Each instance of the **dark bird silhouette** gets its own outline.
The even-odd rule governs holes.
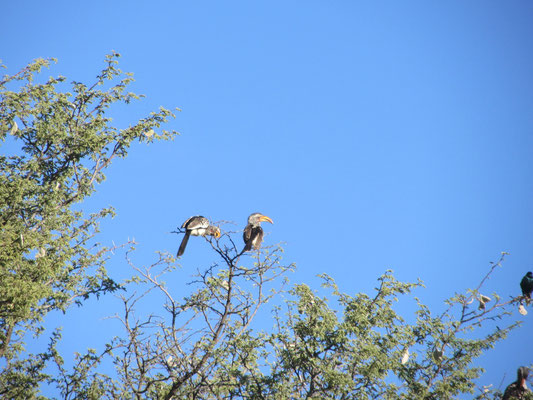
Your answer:
[[[528,368],[524,367],[520,367],[517,372],[517,380],[509,385],[504,392],[502,400],[517,400],[524,399],[527,393],[531,393],[526,384],[526,379],[528,378],[529,372]]]
[[[243,252],[252,250],[253,249],[259,249],[261,245],[263,238],[264,233],[262,228],[260,224],[265,221],[273,224],[272,219],[267,216],[263,215],[259,213],[254,213],[249,216],[247,225],[244,230],[243,238],[245,245]]]
[[[527,300],[531,300],[531,295],[533,291],[533,272],[529,271],[522,279],[520,283],[521,290],[523,295]]]
[[[208,235],[213,236],[216,238],[220,237],[220,229],[214,226],[209,223],[208,219],[202,216],[193,216],[188,219],[182,224],[181,228],[185,230],[185,234],[180,245],[177,255],[178,257],[184,254],[187,244],[190,236],[204,236]]]

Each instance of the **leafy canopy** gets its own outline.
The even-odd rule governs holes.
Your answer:
[[[61,399],[381,399],[451,399],[464,394],[476,394],[477,399],[498,398],[502,392],[492,387],[476,388],[476,380],[484,372],[475,359],[504,339],[520,322],[512,320],[502,329],[491,322],[511,316],[511,309],[521,298],[504,302],[494,293],[492,299],[482,294],[483,282],[501,266],[504,255],[492,267],[476,289],[456,294],[446,301],[445,309],[435,313],[412,294],[424,284],[398,282],[389,270],[379,277],[374,293],[349,294],[340,292],[332,277],[322,275],[324,298],[306,284],[288,285],[286,275],[295,265],[283,263],[281,246],[267,247],[242,255],[237,232],[225,231],[219,239],[207,238],[206,246],[213,256],[212,266],[198,269],[191,279],[188,293],[177,293],[162,280],[169,274],[190,274],[191,268],[177,270],[174,256],[162,253],[151,265],[139,267],[126,257],[134,275],[125,283],[114,282],[105,269],[110,249],[95,242],[101,219],[114,214],[112,208],[89,214],[82,210],[83,201],[93,193],[113,159],[126,157],[133,143],[173,139],[177,132],[158,129],[174,115],[163,107],[125,129],[115,128],[109,115],[113,104],[129,103],[142,97],[127,91],[133,76],[122,73],[117,66],[118,53],[107,55],[105,67],[91,86],[57,77],[38,83],[39,72],[53,61],[38,59],[16,74],[0,80],[0,134],[3,143],[16,151],[0,157],[0,394],[2,398],[39,398],[39,388],[45,384],[55,389]],[[72,367],[67,367],[57,347],[61,334],[53,331],[48,348],[33,356],[23,350],[30,334],[41,335],[45,318],[52,309],[67,312],[72,303],[82,305],[87,298],[117,291],[123,303],[122,313],[115,314],[125,334],[109,340],[101,351],[80,349]],[[415,315],[403,316],[397,313],[397,303],[406,299],[414,303]],[[259,318],[272,322],[274,329],[265,331],[255,321]],[[116,369],[111,375],[103,372],[102,361],[111,361]],[[150,301],[150,314],[138,313],[140,303]]]
[[[108,249],[93,242],[101,218],[114,215],[111,207],[88,215],[81,210],[81,203],[95,191],[96,184],[105,179],[105,170],[116,157],[125,158],[132,143],[172,139],[177,132],[154,133],[161,124],[174,116],[171,111],[161,108],[125,129],[114,127],[108,113],[114,103],[128,103],[141,97],[126,90],[133,80],[131,74],[123,74],[117,67],[118,53],[106,56],[104,68],[91,86],[72,81],[69,92],[62,90],[67,86],[65,77],[50,78],[43,82],[37,82],[42,69],[49,66],[54,60],[38,59],[16,74],[4,76],[0,82],[0,139],[13,150],[11,155],[0,155],[0,357],[6,360],[10,374],[32,367],[37,375],[41,368],[32,361],[17,360],[24,348],[25,337],[32,332],[38,335],[42,330],[42,319],[52,310],[65,311],[73,302],[78,303],[92,295],[96,296],[119,289],[120,285],[108,275],[104,266]],[[7,375],[1,374],[0,388],[6,387],[2,379]]]

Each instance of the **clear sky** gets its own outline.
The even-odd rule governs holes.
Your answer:
[[[391,268],[398,279],[411,281],[421,278],[428,288],[415,293],[435,310],[442,310],[444,298],[476,285],[503,250],[511,254],[486,287],[506,298],[520,294],[519,279],[533,267],[533,4],[530,0],[502,1],[235,1],[87,1],[6,1],[0,13],[0,58],[13,74],[36,57],[56,57],[60,62],[45,74],[64,75],[70,79],[89,83],[102,68],[104,56],[113,49],[123,55],[119,67],[136,75],[132,90],[147,96],[142,102],[115,112],[116,124],[125,127],[159,105],[183,109],[169,126],[182,134],[174,142],[133,148],[129,157],[114,164],[88,207],[114,206],[119,216],[103,225],[102,243],[120,243],[134,236],[139,243],[138,258],[148,263],[156,250],[176,251],[181,238],[169,233],[190,216],[200,214],[215,220],[230,220],[243,227],[249,214],[257,210],[271,217],[276,224],[267,226],[267,244],[285,242],[285,261],[297,263],[298,270],[289,277],[294,284],[304,282],[318,289],[317,274],[328,272],[347,293],[372,290],[379,275]],[[488,371],[481,384],[511,382],[518,366],[533,363],[532,309],[521,329],[480,361]],[[94,339],[112,322],[100,319],[110,311],[98,301],[55,321],[65,327],[65,348],[70,351],[83,346],[98,346]],[[182,263],[184,270],[195,267],[206,243],[192,239]],[[121,257],[109,263],[111,275],[120,276],[126,266]]]

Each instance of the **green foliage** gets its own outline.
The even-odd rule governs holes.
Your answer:
[[[53,310],[65,311],[74,302],[79,304],[90,296],[115,291],[122,287],[107,275],[105,263],[109,249],[94,242],[102,218],[113,215],[113,209],[105,209],[86,215],[78,204],[94,192],[96,184],[105,179],[105,171],[115,157],[125,157],[132,143],[174,138],[176,132],[154,133],[155,129],[175,115],[162,108],[125,129],[115,128],[107,115],[113,103],[127,103],[141,97],[125,90],[133,80],[131,74],[123,74],[117,67],[118,54],[114,53],[106,57],[106,66],[91,87],[76,81],[72,83],[70,92],[60,90],[67,87],[64,77],[50,78],[41,83],[36,82],[42,69],[49,66],[53,60],[38,59],[16,74],[4,76],[0,83],[0,139],[16,150],[10,156],[0,155],[0,358],[7,361],[0,380],[0,392],[13,385],[15,374],[28,375],[28,390],[36,390],[33,381],[43,380],[38,376],[43,367],[41,362],[17,359],[24,349],[24,337],[29,333],[39,334],[42,330],[41,322],[46,314]]]
[[[0,84],[0,134],[3,141],[18,149],[10,156],[0,156],[0,368],[0,397],[5,398],[39,398],[39,384],[52,385],[62,399],[386,399],[453,399],[463,394],[473,395],[483,370],[475,364],[476,359],[503,339],[520,324],[511,318],[502,329],[492,322],[511,317],[511,308],[519,299],[504,302],[494,293],[491,300],[480,292],[486,279],[500,267],[504,256],[494,264],[476,289],[453,295],[438,312],[429,309],[412,293],[423,290],[423,282],[409,283],[397,281],[390,270],[379,277],[377,287],[373,293],[342,294],[332,278],[324,274],[321,295],[305,284],[289,285],[284,275],[295,267],[283,263],[281,246],[266,248],[241,255],[231,232],[223,232],[220,239],[206,238],[212,249],[213,266],[199,270],[190,283],[190,293],[177,295],[163,280],[166,274],[180,274],[173,256],[161,253],[152,265],[139,268],[126,256],[134,275],[123,284],[116,283],[105,270],[109,249],[94,242],[102,218],[114,215],[111,208],[87,215],[81,209],[81,202],[93,193],[113,159],[126,156],[133,143],[172,139],[176,132],[155,131],[174,114],[162,108],[123,130],[113,126],[109,113],[114,103],[128,103],[141,97],[126,90],[133,78],[117,69],[118,53],[106,57],[106,67],[91,86],[73,81],[70,92],[59,90],[67,86],[63,76],[36,83],[38,73],[52,61],[39,59],[15,75],[4,77]],[[76,355],[73,366],[69,368],[57,348],[61,333],[54,331],[47,349],[33,356],[23,352],[27,334],[41,335],[43,320],[52,309],[67,312],[70,305],[118,290],[124,306],[122,315],[115,314],[124,329],[124,335],[112,339],[100,353],[92,349]],[[501,398],[501,391],[481,387],[476,399]],[[398,315],[397,302],[407,302],[413,307],[413,315]],[[102,373],[102,362],[112,362],[116,370],[112,375]],[[152,312],[146,315],[137,311],[141,302],[150,301]],[[275,324],[272,331],[257,319]]]
[[[281,248],[263,248],[251,257],[239,255],[230,234],[224,234],[221,240],[208,239],[219,258],[214,266],[198,273],[191,283],[195,289],[179,300],[162,280],[166,273],[176,274],[173,257],[163,255],[151,266],[140,268],[130,263],[137,275],[130,281],[137,287],[131,296],[123,295],[125,313],[119,317],[126,333],[108,345],[119,379],[99,378],[90,381],[100,386],[103,398],[190,399],[453,399],[463,394],[474,394],[477,388],[475,383],[484,371],[475,365],[475,360],[519,325],[511,321],[503,330],[487,323],[510,316],[510,308],[518,299],[503,303],[494,295],[494,301],[478,293],[481,286],[464,294],[457,294],[446,301],[446,311],[435,314],[411,293],[423,289],[423,282],[405,283],[397,281],[390,270],[378,278],[378,286],[372,295],[360,293],[353,296],[339,291],[333,279],[326,275],[322,276],[327,295],[321,298],[306,284],[295,285],[284,293],[285,301],[272,309],[275,327],[273,331],[258,330],[252,320],[259,315],[263,320],[269,316],[260,310],[270,301],[279,299],[281,294],[278,280],[294,266],[282,264]],[[136,314],[136,308],[150,293],[159,296],[160,310],[147,315]],[[396,306],[399,301],[409,301],[415,309],[410,323],[397,313]],[[498,398],[498,391],[481,387],[478,399]],[[492,267],[483,281],[501,265],[501,260]],[[483,307],[478,306],[477,299],[484,299]]]
[[[427,307],[418,302],[416,323],[408,324],[395,311],[393,306],[399,299],[422,285],[399,282],[388,272],[379,278],[380,285],[373,297],[361,293],[353,297],[339,292],[332,279],[324,275],[325,285],[333,289],[329,299],[336,298],[342,312],[336,313],[328,306],[326,299],[319,298],[305,285],[296,286],[291,292],[297,299],[288,303],[288,318],[278,317],[278,333],[274,338],[278,362],[274,364],[273,372],[279,392],[283,398],[386,399],[441,399],[452,398],[462,393],[473,393],[475,389],[474,380],[480,376],[482,370],[472,366],[473,360],[504,337],[516,324],[500,330],[496,328],[490,334],[479,337],[468,337],[467,333],[482,320],[488,318],[501,318],[507,313],[504,309],[507,305],[495,304],[488,310],[471,310],[472,295],[467,299],[461,296],[456,296],[448,301],[450,308],[442,315],[433,315]],[[458,308],[459,316],[454,315]]]

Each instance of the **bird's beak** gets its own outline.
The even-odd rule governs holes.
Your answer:
[[[263,215],[261,215],[259,219],[262,222],[268,222],[272,224],[273,224],[273,223],[272,219],[267,216]]]

